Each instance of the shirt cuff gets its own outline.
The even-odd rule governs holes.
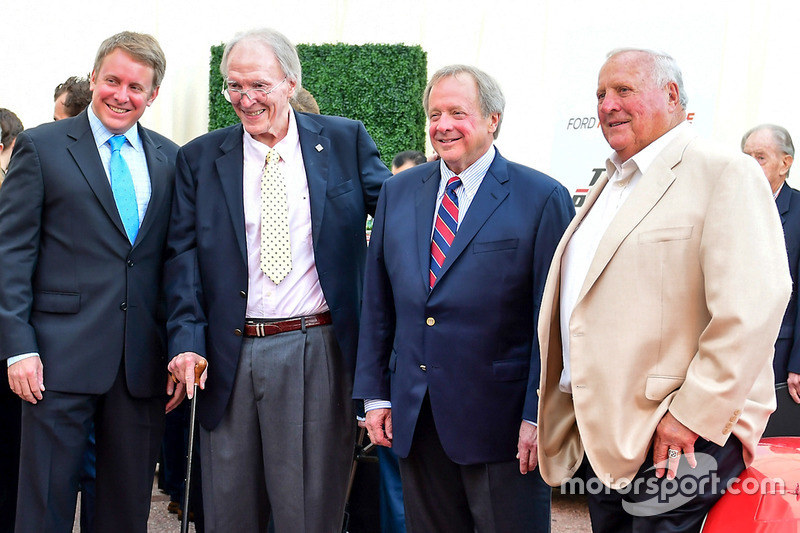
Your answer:
[[[391,402],[386,400],[374,399],[365,399],[364,402],[365,413],[371,410],[384,408],[385,409],[391,409]]]
[[[13,364],[17,362],[30,357],[39,356],[39,354],[35,352],[30,352],[32,353],[27,353],[7,358],[7,366],[9,367]]]

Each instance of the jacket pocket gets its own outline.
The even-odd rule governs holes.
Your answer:
[[[328,198],[333,198],[341,195],[351,191],[354,189],[354,184],[353,186],[352,180],[348,180],[348,181],[341,183],[330,189],[326,193]]]
[[[530,360],[519,358],[517,359],[510,359],[493,361],[492,366],[494,381],[513,381],[527,379],[530,365]]]
[[[685,380],[685,377],[671,376],[648,375],[646,381],[645,395],[647,399],[657,401],[663,400],[667,395],[676,390],[682,385]]]
[[[80,309],[80,293],[70,293],[41,291],[35,293],[32,306],[33,311],[42,312],[70,314],[78,313]]]
[[[481,253],[514,249],[518,248],[519,239],[515,238],[513,239],[509,239],[487,242],[475,242],[473,246],[473,253]]]
[[[691,238],[693,230],[693,226],[683,226],[677,227],[660,228],[643,232],[638,235],[638,242],[641,244],[680,240],[686,240]]]

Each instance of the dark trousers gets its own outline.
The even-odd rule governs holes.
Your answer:
[[[129,396],[122,366],[117,378],[109,391],[102,395],[71,394],[48,390],[44,392],[44,398],[35,405],[24,402],[22,413],[22,428],[19,493],[16,521],[16,533],[68,533],[72,531],[81,468],[91,423],[95,422],[97,460],[95,529],[100,532],[146,533],[155,465],[163,430],[165,401],[164,397],[140,399]]]
[[[21,400],[9,387],[8,380],[4,379],[0,383],[0,431],[2,435],[0,439],[0,533],[13,533],[16,509],[19,466],[20,436]],[[5,367],[6,363],[2,360],[1,364]],[[6,369],[2,374],[8,374]]]
[[[695,454],[699,465],[692,470],[682,455],[676,478],[671,481],[664,477],[657,480],[652,462],[652,448],[648,453],[647,459],[639,470],[628,488],[617,491],[601,486],[589,464],[586,473],[587,496],[593,533],[688,533],[699,532],[705,516],[727,487],[728,482],[742,473],[745,468],[740,441],[731,435],[725,446],[721,447],[700,437],[695,444]],[[605,490],[592,490],[601,487]]]
[[[550,531],[550,507],[551,489],[541,478],[538,469],[526,475],[520,474],[518,461],[468,465],[460,465],[451,461],[442,447],[434,422],[429,400],[426,395],[418,420],[409,456],[400,460],[407,531],[411,533],[445,532],[452,533],[537,533]]]

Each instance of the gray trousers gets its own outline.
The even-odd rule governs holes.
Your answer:
[[[261,338],[244,339],[230,403],[220,424],[212,432],[199,428],[205,522],[207,533],[250,532],[267,532],[270,514],[274,520],[276,533],[302,532],[325,533],[341,532],[349,474],[353,458],[355,427],[352,399],[352,377],[347,370],[330,324]]]

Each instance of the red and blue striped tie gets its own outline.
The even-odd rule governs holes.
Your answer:
[[[449,179],[436,218],[431,247],[431,257],[429,277],[430,289],[434,287],[458,227],[458,199],[454,191],[461,185],[461,180],[457,175]]]

